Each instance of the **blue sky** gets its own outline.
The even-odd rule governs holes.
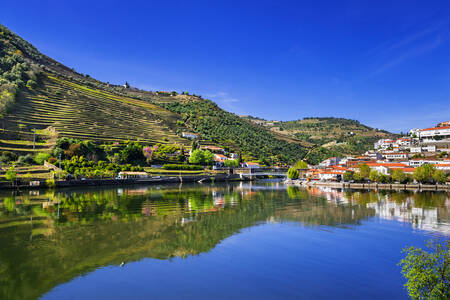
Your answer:
[[[216,101],[223,108],[239,114],[249,114],[268,119],[289,120],[315,116],[331,116],[357,119],[368,125],[397,132],[406,131],[413,127],[428,127],[450,119],[450,1],[383,1],[103,1],[28,1],[2,0],[0,22],[33,44],[45,54],[79,71],[101,80],[121,84],[128,81],[131,85],[150,90],[165,90],[188,91]]]

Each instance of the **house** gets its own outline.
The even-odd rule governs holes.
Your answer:
[[[391,153],[383,153],[382,156],[386,159],[407,159],[408,157],[408,153],[402,152],[395,152]]]
[[[391,169],[400,169],[407,168],[408,166],[404,164],[400,163],[367,163],[367,164],[371,170],[375,170],[381,174],[388,175],[389,175]]]
[[[208,150],[214,153],[223,153],[226,151],[223,148],[215,146],[209,145],[205,145],[200,147],[201,150]]]
[[[327,167],[335,165],[338,165],[341,159],[337,157],[332,157],[323,161],[318,165],[321,167]]]
[[[318,176],[319,180],[327,181],[331,180],[332,181],[341,181],[343,177],[344,171],[332,170],[322,170],[324,171],[319,171]]]
[[[260,168],[260,165],[258,163],[252,162],[244,162],[242,165],[242,167],[254,169],[256,168]]]
[[[189,132],[182,132],[182,137],[192,139],[197,139],[199,136],[197,134]]]
[[[221,154],[214,154],[214,160],[218,163],[222,163],[226,161],[229,158]]]
[[[133,172],[123,171],[118,173],[118,179],[144,179],[149,177],[147,173],[145,172]]]
[[[441,170],[446,172],[450,172],[450,163],[443,163],[439,164],[436,164],[435,167],[436,170]]]

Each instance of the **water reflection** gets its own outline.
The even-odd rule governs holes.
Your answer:
[[[412,224],[414,228],[449,234],[449,211],[450,201],[447,193],[437,192],[414,193],[406,192],[345,191],[325,188],[304,189],[269,183],[265,184],[240,183],[235,185],[193,185],[156,187],[152,186],[134,187],[27,191],[2,193],[0,199],[0,299],[30,299],[37,298],[54,287],[81,274],[85,274],[103,266],[114,265],[139,260],[146,257],[165,259],[207,253],[223,240],[246,228],[262,223],[293,222],[303,226],[358,226],[362,221],[372,217],[395,220]]]

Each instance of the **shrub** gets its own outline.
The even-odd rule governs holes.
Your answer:
[[[164,164],[162,168],[168,170],[203,170],[203,167],[199,165],[192,165],[174,164]]]
[[[441,170],[436,170],[433,175],[433,180],[437,183],[438,183],[442,184],[446,182],[447,177],[445,173]]]
[[[20,165],[29,165],[34,163],[34,159],[32,155],[30,154],[26,154],[28,155],[20,156],[18,157],[17,162]]]
[[[296,168],[292,167],[288,170],[287,175],[287,177],[292,180],[298,179],[299,177],[299,172]]]
[[[349,181],[353,180],[353,173],[349,171],[346,171],[343,176],[344,181]]]
[[[234,168],[239,166],[239,161],[235,159],[231,160],[233,159],[229,159],[224,161],[224,166],[232,168]]]
[[[41,165],[45,162],[44,161],[49,159],[51,155],[49,153],[45,153],[41,152],[42,153],[38,153],[34,158],[34,160],[37,164]]]

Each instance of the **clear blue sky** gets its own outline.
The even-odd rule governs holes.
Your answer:
[[[373,1],[129,1],[30,1],[2,0],[0,14],[0,22],[33,44],[45,54],[81,72],[101,80],[121,84],[128,81],[131,85],[150,90],[165,90],[188,91],[216,101],[223,108],[239,114],[248,114],[269,119],[288,120],[314,116],[330,116],[352,118],[374,127],[395,131],[405,131],[413,127],[427,127],[450,118],[450,1],[381,0]]]

